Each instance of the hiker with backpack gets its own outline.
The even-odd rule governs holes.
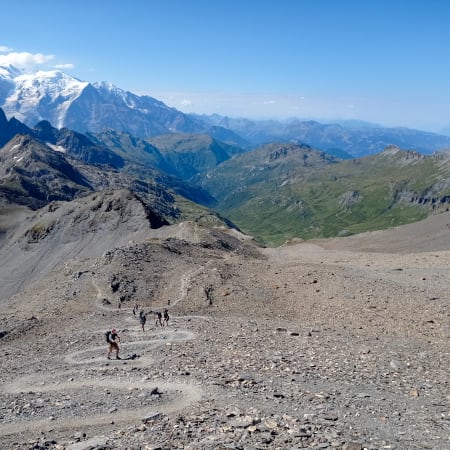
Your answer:
[[[115,351],[116,355],[116,359],[120,360],[119,353],[119,348],[120,338],[116,330],[117,329],[111,329],[113,330],[105,332],[106,341],[109,345],[109,347],[107,355],[107,359],[111,359],[110,357],[112,352]]]

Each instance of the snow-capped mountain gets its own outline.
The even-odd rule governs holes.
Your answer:
[[[60,71],[39,71],[32,73],[25,73],[11,66],[0,68],[0,106],[9,118],[14,117],[31,127],[42,120],[46,120],[58,128],[66,127],[79,132],[99,132],[105,129],[114,129],[128,132],[139,137],[146,137],[173,132],[204,132],[207,128],[202,122],[166,105],[162,102],[148,96],[140,96],[121,89],[107,82],[91,83],[79,80]]]
[[[128,133],[133,136],[145,139],[165,134],[177,133],[206,134],[220,141],[247,149],[270,142],[304,143],[341,157],[357,157],[380,152],[391,143],[402,148],[411,148],[426,154],[450,147],[450,137],[406,128],[388,128],[360,125],[350,127],[336,123],[323,123],[293,119],[289,121],[254,121],[247,119],[233,119],[216,115],[208,116],[183,113],[150,96],[141,96],[119,88],[108,82],[92,83],[79,80],[60,71],[40,71],[33,73],[25,73],[11,66],[5,67],[0,66],[0,105],[8,119],[14,118],[32,128],[39,122],[45,120],[58,129],[67,128],[82,133],[90,132],[99,133],[108,130]]]
[[[7,116],[14,116],[19,120],[31,126],[43,119],[48,120],[58,128],[63,127],[65,118],[72,103],[78,98],[89,83],[83,82],[58,71],[39,71],[32,74],[26,73],[18,75],[12,79],[12,87],[4,100],[3,109]]]

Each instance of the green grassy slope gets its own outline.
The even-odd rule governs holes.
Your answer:
[[[261,152],[253,158],[253,166],[247,163],[251,160],[251,154],[246,154],[244,162],[239,157],[222,165],[204,181],[204,186],[219,199],[220,211],[246,232],[267,245],[279,245],[292,238],[301,238],[305,239],[352,234],[413,222],[423,218],[439,205],[446,205],[440,202],[450,193],[450,164],[447,158],[426,157],[413,152],[405,152],[393,147],[379,154],[364,158],[337,162],[321,159],[316,154],[308,159],[315,164],[308,165],[302,164],[303,158],[291,158],[281,171],[280,164],[271,167],[269,151],[264,159]]]

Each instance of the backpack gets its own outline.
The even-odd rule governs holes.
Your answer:
[[[107,331],[105,334],[106,342],[109,343],[110,343],[110,339],[111,331]]]

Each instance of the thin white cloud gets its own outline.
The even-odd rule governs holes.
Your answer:
[[[356,111],[358,111],[360,102],[357,98],[330,98],[322,96],[305,95],[301,94],[253,93],[242,93],[194,91],[187,92],[167,91],[153,92],[141,92],[156,98],[173,107],[187,113],[210,114],[216,113],[232,117],[246,117],[252,119],[287,119],[294,118],[323,120],[346,119],[355,118]]]
[[[75,65],[71,63],[67,63],[65,64],[57,64],[53,66],[54,68],[61,69],[72,69],[76,66]]]
[[[10,48],[6,46],[0,46],[0,53],[5,53],[12,52],[13,49]]]
[[[20,68],[29,68],[37,66],[42,65],[54,59],[56,55],[47,55],[40,53],[33,54],[28,52],[11,52],[4,55],[0,55],[0,65],[11,65]]]

